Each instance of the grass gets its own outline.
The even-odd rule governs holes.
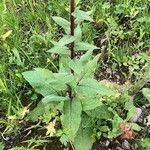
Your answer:
[[[6,131],[12,132],[18,122],[13,122],[13,126],[10,126],[11,121],[7,116],[17,116],[18,113],[23,110],[25,106],[29,105],[30,103],[38,101],[38,96],[23,79],[21,73],[24,71],[38,67],[49,68],[55,71],[57,64],[57,59],[46,52],[46,51],[52,47],[51,40],[55,39],[61,35],[61,30],[58,30],[58,26],[52,21],[52,16],[56,15],[68,18],[68,0],[50,0],[52,1],[44,0],[45,1],[37,0],[0,0],[0,74],[0,111],[2,115],[2,119],[0,121],[4,123],[6,127]],[[99,62],[104,65],[107,62],[112,70],[118,71],[118,66],[120,68],[126,64],[132,68],[133,66],[139,65],[139,61],[137,58],[140,54],[150,55],[150,16],[149,11],[150,5],[149,0],[114,0],[110,1],[100,0],[86,0],[84,1],[80,1],[78,7],[90,11],[95,21],[92,26],[87,22],[83,26],[84,39],[89,42],[94,43],[101,48],[101,52],[105,54],[104,59]],[[139,69],[134,69],[135,73],[127,74],[124,71],[125,81],[130,80],[134,74],[136,74],[136,80],[138,80],[147,77],[148,75],[143,76],[143,73],[139,72]],[[13,32],[5,38],[2,37],[9,31]],[[103,65],[99,68],[102,69]]]

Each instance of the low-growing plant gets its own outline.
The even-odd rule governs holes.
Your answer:
[[[83,21],[93,22],[93,20],[88,13],[78,9],[74,10],[74,0],[70,0],[70,22],[63,18],[55,16],[52,17],[55,22],[64,29],[65,34],[60,38],[58,42],[54,41],[50,41],[53,43],[54,47],[47,51],[55,56],[59,56],[59,66],[57,72],[53,72],[47,69],[39,68],[35,68],[34,71],[28,71],[23,73],[24,78],[26,79],[35,90],[35,91],[43,96],[43,99],[39,103],[35,109],[29,114],[28,118],[35,120],[39,119],[42,115],[46,114],[50,114],[48,110],[53,110],[54,114],[50,116],[50,121],[47,127],[47,133],[45,134],[52,136],[56,135],[61,137],[60,139],[64,144],[69,141],[73,148],[73,149],[80,150],[90,150],[97,136],[99,139],[101,134],[109,131],[107,124],[107,121],[112,121],[113,125],[114,131],[110,132],[110,137],[117,136],[121,134],[118,130],[119,126],[123,121],[109,105],[106,101],[110,99],[114,99],[119,96],[118,92],[106,86],[98,81],[94,78],[94,74],[98,64],[100,58],[100,54],[94,56],[93,51],[99,48],[91,44],[82,41],[82,25]],[[61,130],[56,131],[56,122],[59,122]],[[94,131],[98,129],[99,133]],[[128,117],[127,121],[130,119]]]

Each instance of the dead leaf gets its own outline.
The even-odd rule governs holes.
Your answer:
[[[120,130],[123,132],[121,136],[122,139],[134,139],[137,134],[132,130],[126,122],[124,122],[120,124]]]

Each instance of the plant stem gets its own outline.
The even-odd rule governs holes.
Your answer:
[[[74,36],[75,20],[74,17],[72,14],[74,12],[75,6],[75,1],[74,0],[70,0],[70,35]],[[75,55],[74,48],[74,42],[72,42],[70,46],[71,54],[71,59],[74,59]]]

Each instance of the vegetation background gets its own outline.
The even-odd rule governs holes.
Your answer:
[[[0,134],[12,135],[17,134],[25,127],[32,128],[36,125],[28,124],[22,125],[23,119],[28,110],[28,106],[32,104],[33,109],[34,108],[40,97],[22,77],[22,72],[38,67],[45,68],[55,71],[58,66],[57,58],[46,52],[48,49],[52,48],[51,40],[59,39],[62,35],[63,31],[52,19],[52,16],[60,16],[67,19],[69,18],[69,7],[68,0],[7,0],[0,0]],[[86,22],[83,25],[83,39],[88,42],[94,44],[98,47],[100,47],[100,51],[95,51],[95,53],[102,53],[102,57],[99,63],[99,67],[95,75],[97,80],[108,80],[112,82],[114,87],[117,84],[121,90],[122,85],[128,82],[131,88],[130,91],[134,96],[136,106],[141,107],[147,103],[147,101],[143,96],[140,90],[144,87],[149,87],[150,69],[146,69],[150,67],[150,0],[76,0],[77,7],[90,13],[94,20],[93,24]],[[28,147],[32,144],[37,146],[47,142],[45,139],[39,138],[39,140],[34,134],[28,142]],[[8,142],[5,146],[9,145]]]

